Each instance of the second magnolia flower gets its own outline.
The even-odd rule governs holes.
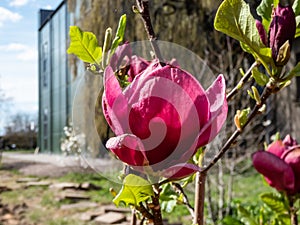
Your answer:
[[[104,84],[103,109],[106,119],[116,136],[109,139],[106,145],[119,159],[136,170],[158,176],[181,178],[189,175],[199,170],[197,166],[186,162],[196,153],[198,148],[207,144],[218,134],[226,119],[228,110],[225,92],[225,80],[221,74],[209,88],[205,91],[198,81],[190,74],[177,66],[169,64],[161,64],[156,60],[148,62],[144,59],[130,55],[127,67],[130,74],[129,80],[130,84],[123,90],[120,85],[113,66],[107,67],[104,74]]]

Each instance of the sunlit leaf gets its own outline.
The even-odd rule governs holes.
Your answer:
[[[271,49],[266,47],[261,40],[257,29],[255,20],[251,14],[249,5],[242,0],[225,0],[220,6],[217,12],[216,17],[214,23],[215,29],[220,31],[238,40],[242,46],[243,50],[253,55],[255,59],[258,59],[264,66],[268,71],[268,63],[273,63]]]
[[[70,54],[74,54],[80,59],[85,62],[99,65],[100,62],[102,57],[102,48],[98,46],[98,42],[96,37],[93,33],[89,32],[85,32],[81,31],[79,27],[75,26],[70,26],[70,32],[69,30],[70,40],[70,45],[67,51],[69,55]]]
[[[288,213],[288,209],[287,209],[285,204],[282,198],[277,195],[273,193],[264,193],[260,195],[261,200],[269,207],[270,207],[271,210],[277,214],[283,215],[287,213]]]
[[[292,6],[293,10],[295,14],[295,16],[299,16],[300,14],[300,1],[299,0],[295,0]]]
[[[243,206],[239,205],[238,207],[238,211],[242,222],[246,225],[259,225],[253,217],[251,213],[245,208]]]
[[[146,180],[141,177],[132,174],[128,174],[124,179],[122,188],[118,194],[113,200],[113,201],[118,207],[121,202],[123,202],[126,206],[130,205],[137,206],[142,202],[146,201],[154,195],[153,189],[151,184]]]
[[[264,86],[268,83],[269,79],[269,77],[265,74],[259,71],[259,70],[256,66],[254,69],[253,67],[252,74],[252,75],[258,85],[263,86]]]
[[[118,26],[115,37],[112,43],[111,50],[112,54],[113,53],[120,43],[124,40],[124,36],[126,27],[126,14],[125,14],[120,17]]]

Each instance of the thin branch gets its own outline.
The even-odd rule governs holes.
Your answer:
[[[256,62],[255,61],[244,75],[237,85],[235,86],[227,96],[227,101],[230,101],[237,93],[240,88],[241,90],[241,86],[242,88],[246,82],[250,79],[252,70],[257,66],[258,66],[258,63]]]
[[[159,61],[161,63],[163,62],[163,58],[161,54],[160,50],[157,44],[157,38],[154,31],[151,21],[150,13],[149,8],[149,0],[136,0],[137,8],[138,11],[141,16],[142,20],[143,20],[145,29],[147,33],[149,41],[150,41],[152,49],[153,49],[155,56]]]
[[[297,211],[294,206],[295,199],[294,196],[288,196],[290,212],[289,211],[291,220],[291,225],[298,225]]]
[[[137,210],[141,213],[144,218],[146,218],[151,221],[154,219],[154,216],[145,208],[143,204],[140,203],[140,205],[135,207],[136,209]]]
[[[177,193],[182,194],[183,198],[183,202],[185,206],[186,205],[187,208],[192,216],[194,216],[194,209],[190,203],[188,198],[180,184],[176,183],[172,183],[172,185],[176,192],[179,192]]]
[[[261,102],[260,104],[256,104],[254,108],[248,117],[248,118],[242,129],[237,129],[231,136],[220,150],[216,156],[212,159],[208,165],[201,170],[201,172],[207,172],[210,168],[214,166],[216,162],[220,159],[231,146],[235,141],[240,134],[241,134],[243,130],[259,113],[260,108],[264,105],[268,97],[275,91],[276,91],[276,85],[274,84],[268,84],[265,88],[263,93],[261,96]]]

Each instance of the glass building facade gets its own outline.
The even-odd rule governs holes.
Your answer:
[[[43,152],[56,153],[60,152],[60,145],[61,139],[64,135],[63,128],[67,125],[70,118],[71,110],[71,78],[68,66],[67,51],[68,41],[69,19],[66,1],[63,1],[57,8],[56,10],[40,10],[39,15],[38,43],[39,59],[39,141],[38,139],[40,150]]]

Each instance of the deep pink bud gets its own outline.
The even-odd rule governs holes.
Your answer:
[[[268,184],[273,187],[280,191],[284,191],[291,195],[295,194],[300,193],[300,146],[296,145],[290,145],[296,143],[289,135],[282,141],[276,141],[269,145],[267,151],[259,151],[253,154],[252,161],[253,159],[253,164],[257,171],[262,174],[265,178]]]
[[[280,47],[287,41],[288,41],[291,46],[294,39],[296,28],[296,24],[295,15],[292,7],[291,6],[287,6],[285,7],[280,4],[278,4],[278,5],[273,12],[272,19],[269,30],[269,45],[272,50],[272,57],[275,63],[276,63]]]

